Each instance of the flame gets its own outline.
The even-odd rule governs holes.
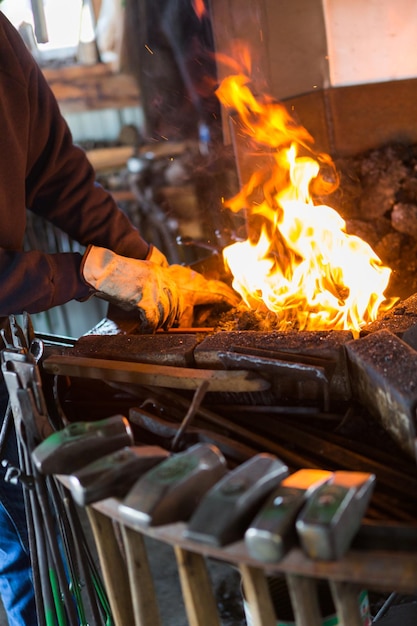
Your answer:
[[[201,21],[202,19],[206,13],[206,8],[204,2],[204,0],[192,0],[192,4],[195,12],[197,16]]]
[[[392,270],[385,266],[369,245],[358,237],[347,233],[345,222],[335,209],[323,204],[315,204],[311,195],[312,188],[325,193],[338,185],[327,181],[321,170],[334,166],[329,155],[314,153],[311,147],[313,139],[306,129],[296,123],[284,106],[267,97],[258,100],[250,90],[248,76],[237,74],[225,77],[216,92],[221,103],[238,116],[239,131],[249,138],[253,151],[268,156],[268,165],[257,168],[238,194],[224,205],[234,212],[247,211],[250,236],[247,240],[231,244],[223,250],[223,258],[233,277],[233,287],[241,296],[246,307],[256,311],[276,314],[276,328],[283,330],[294,327],[303,330],[350,330],[357,333],[363,325],[376,319],[379,313],[392,307],[397,299],[387,300],[384,295]]]

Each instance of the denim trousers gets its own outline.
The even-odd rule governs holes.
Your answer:
[[[28,543],[26,520],[23,493],[23,489],[20,484],[13,484],[4,480],[6,469],[0,466],[0,593],[9,622],[9,626],[37,626],[37,618],[31,564]],[[0,459],[5,459],[18,468],[18,456],[15,432],[12,427],[7,438]],[[0,374],[0,423],[3,422],[7,407],[8,399],[8,392],[2,376]]]

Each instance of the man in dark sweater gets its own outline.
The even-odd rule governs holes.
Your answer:
[[[83,151],[73,143],[70,131],[60,112],[56,101],[40,70],[15,29],[0,12],[0,248],[0,318],[6,319],[10,314],[37,313],[74,299],[82,301],[99,292],[101,296],[136,310],[144,332],[152,332],[159,328],[188,322],[194,305],[209,302],[236,302],[236,296],[226,285],[217,281],[208,281],[188,268],[180,266],[169,266],[163,254],[145,241],[106,191],[95,182],[94,172]],[[11,626],[33,625],[37,623],[20,488],[6,483],[0,475],[0,591]],[[27,209],[48,220],[86,248],[84,256],[77,252],[50,254],[40,250],[23,251]],[[4,381],[0,381],[0,410],[4,416],[7,397]],[[2,453],[12,455],[13,451],[7,450]]]

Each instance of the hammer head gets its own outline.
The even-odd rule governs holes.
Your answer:
[[[169,452],[158,446],[133,446],[131,447],[124,447],[97,460],[83,467],[69,477],[69,486],[74,500],[82,507],[110,497],[117,498],[124,497],[136,481],[146,472],[169,456]]]
[[[296,527],[299,539],[304,550],[310,558],[321,560],[335,560],[344,555],[360,526],[375,485],[375,475],[363,472],[336,471],[330,480],[317,489],[308,500],[296,521]]]
[[[296,541],[295,521],[298,514],[309,496],[321,485],[332,477],[332,472],[318,469],[302,469],[283,479],[278,487],[271,494],[264,505],[251,523],[245,534],[245,544],[249,554],[254,558],[264,562],[278,562]]]
[[[248,524],[273,488],[288,474],[288,467],[274,455],[262,453],[253,457],[230,472],[215,485],[206,495],[194,513],[184,534],[189,538],[212,545],[221,546],[242,538]]]
[[[187,520],[205,493],[210,488],[224,475],[227,470],[226,460],[218,448],[211,444],[198,444],[183,452],[174,454],[170,457],[149,471],[135,483],[119,507],[119,513],[124,519],[132,524],[140,526],[153,526]]]
[[[134,441],[133,434],[128,420],[123,415],[117,415],[95,422],[75,422],[58,431],[51,434],[38,445],[32,452],[32,458],[39,472],[45,474],[71,474],[91,462],[107,454],[123,447],[133,445]]]

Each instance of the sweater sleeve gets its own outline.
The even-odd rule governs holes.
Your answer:
[[[28,165],[26,183],[28,208],[50,221],[83,245],[94,244],[109,248],[120,254],[142,258],[146,255],[148,247],[126,216],[116,204],[112,196],[95,181],[95,173],[83,150],[74,144],[66,122],[60,113],[55,97],[37,65],[33,62],[28,78],[29,110],[29,128]]]
[[[25,46],[19,34],[0,12],[0,124],[7,134],[0,140],[4,149],[0,161],[0,187],[2,197],[0,201],[0,284],[0,315],[7,315],[25,310],[33,314],[72,300],[84,298],[90,293],[81,276],[81,257],[80,253],[50,254],[42,250],[22,251],[25,216],[27,209],[46,219],[83,245],[93,244],[109,248],[121,255],[145,259],[149,247],[108,192],[96,182],[94,171],[83,150],[74,144],[68,125],[62,116],[55,98],[40,69]]]

